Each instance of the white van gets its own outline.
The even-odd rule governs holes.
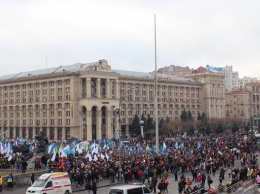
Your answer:
[[[63,194],[68,194],[72,193],[71,182],[67,172],[57,172],[55,173],[47,173],[42,175],[34,182],[32,186],[27,189],[26,194],[54,194],[58,193]]]
[[[144,185],[123,185],[119,186],[111,187],[108,193],[109,194],[151,194],[152,192]]]

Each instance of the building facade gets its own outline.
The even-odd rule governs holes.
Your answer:
[[[206,72],[197,73],[193,73],[189,75],[187,75],[187,77],[192,78],[202,83],[201,91],[201,95],[203,98],[203,104],[204,108],[203,109],[209,119],[214,118],[223,118],[225,114],[225,95],[224,78],[224,74],[220,73],[216,73],[205,71]]]
[[[0,125],[1,131],[8,139],[14,139],[21,136],[27,139],[33,139],[35,135],[41,131],[47,134],[50,140],[57,140],[68,139],[73,137],[83,140],[90,140],[104,138],[112,138],[119,130],[119,125],[121,128],[122,135],[131,136],[131,124],[136,113],[141,118],[141,115],[154,117],[155,112],[154,101],[154,75],[150,73],[112,70],[105,59],[97,62],[84,64],[77,64],[15,74],[0,77]],[[159,119],[168,117],[171,121],[178,121],[183,110],[190,110],[195,120],[199,112],[204,112],[210,117],[219,117],[224,116],[222,104],[224,92],[223,93],[224,81],[223,76],[205,72],[191,74],[185,78],[178,78],[175,76],[158,73],[158,115]]]
[[[235,88],[231,91],[226,92],[225,96],[226,100],[226,117],[231,119],[233,118],[240,119],[245,123],[255,127],[255,128],[259,128],[260,124],[260,83],[259,81],[255,81],[253,82],[248,83],[242,88]]]

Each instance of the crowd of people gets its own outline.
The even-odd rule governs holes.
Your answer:
[[[96,193],[96,183],[104,179],[108,179],[111,183],[122,180],[127,184],[133,181],[139,181],[146,185],[153,191],[159,190],[163,193],[168,191],[167,186],[171,184],[168,180],[168,175],[173,174],[178,182],[179,193],[191,193],[200,190],[210,189],[213,182],[211,177],[215,176],[219,176],[219,183],[214,183],[215,185],[225,183],[223,182],[231,179],[232,184],[238,181],[252,179],[260,175],[259,166],[257,166],[257,158],[255,154],[259,151],[253,135],[248,135],[238,134],[237,136],[233,134],[223,134],[219,135],[200,135],[188,136],[184,138],[182,136],[171,138],[164,136],[160,136],[160,147],[164,146],[164,150],[159,154],[152,153],[147,147],[152,148],[155,143],[155,139],[138,139],[136,138],[128,139],[127,144],[120,144],[116,139],[114,146],[94,154],[93,158],[86,157],[87,151],[73,155],[71,154],[66,157],[62,157],[60,153],[57,153],[54,161],[52,155],[45,154],[36,158],[35,163],[35,171],[41,169],[48,169],[51,171],[65,171],[69,173],[72,182],[75,187],[82,187],[84,184],[86,188],[94,188],[93,192]],[[0,168],[12,168],[24,173],[27,167],[26,163],[21,155],[17,155],[10,161],[3,157],[0,157]],[[129,153],[129,146],[138,147],[142,152]],[[241,165],[240,169],[234,166],[235,160],[240,160]],[[185,177],[184,172],[190,171],[190,177]],[[183,146],[176,147],[177,140],[180,145],[183,141]],[[100,143],[97,140],[96,144]]]

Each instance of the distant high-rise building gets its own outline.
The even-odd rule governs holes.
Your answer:
[[[228,90],[232,90],[232,88],[236,88],[239,87],[239,76],[238,72],[234,72],[233,73],[232,66],[227,66],[227,64],[224,68],[225,78],[225,89]]]

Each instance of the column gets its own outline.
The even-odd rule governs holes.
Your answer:
[[[92,113],[91,111],[87,111],[86,114],[86,125],[87,135],[86,140],[91,141],[92,141]]]
[[[106,137],[107,139],[111,139],[113,136],[113,129],[111,125],[111,117],[110,113],[111,115],[110,111],[107,111],[106,114]]]
[[[106,91],[105,89],[106,93],[106,98],[111,98],[111,91],[110,90],[111,86],[110,81],[108,78],[106,81]]]
[[[91,98],[91,78],[86,78],[86,96],[87,98]]]
[[[101,111],[97,111],[96,118],[97,123],[96,124],[96,136],[97,140],[100,139],[101,139],[101,128],[102,130],[101,125]]]
[[[100,78],[97,78],[96,81],[96,94],[97,98],[100,98]]]

